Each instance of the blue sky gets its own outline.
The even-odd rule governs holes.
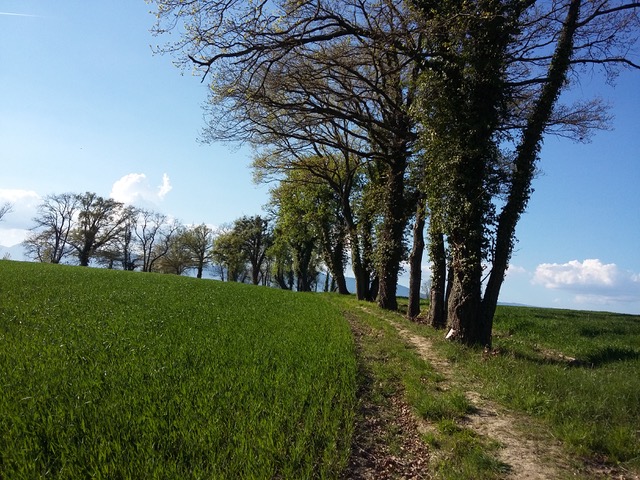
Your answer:
[[[196,142],[203,123],[201,106],[206,96],[206,84],[174,67],[169,56],[153,56],[151,46],[164,42],[148,33],[155,20],[143,0],[113,0],[109,2],[89,2],[85,0],[0,0],[0,163],[0,203],[11,200],[15,210],[0,223],[0,245],[8,247],[21,241],[42,197],[52,193],[91,191],[120,200],[144,205],[177,218],[183,222],[219,225],[244,215],[258,214],[266,201],[268,188],[251,183],[250,150],[227,145],[203,145]],[[640,314],[640,78],[640,72],[623,72],[614,88],[604,85],[597,76],[581,82],[570,95],[588,98],[596,93],[612,104],[615,117],[610,131],[598,132],[590,144],[576,144],[565,139],[547,138],[541,153],[540,176],[534,181],[535,192],[517,230],[518,241],[500,301],[550,307],[603,310]]]

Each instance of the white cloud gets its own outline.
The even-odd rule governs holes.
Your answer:
[[[614,263],[604,264],[598,259],[587,259],[583,261],[573,260],[563,264],[551,263],[539,264],[535,271],[532,283],[541,285],[548,289],[561,290],[567,291],[575,294],[575,300],[580,303],[605,303],[615,301],[640,301],[640,275],[622,270]]]
[[[527,273],[527,270],[523,267],[511,264],[510,264],[507,269],[506,274],[508,276],[523,275]]]
[[[16,189],[0,189],[0,203],[9,202],[13,204],[28,205],[34,204],[36,205],[40,202],[41,198],[35,191]]]
[[[38,17],[37,15],[27,14],[20,13],[6,12],[0,12],[0,15],[7,16],[27,17]]]
[[[159,188],[158,193],[158,198],[163,199],[166,195],[168,193],[172,190],[172,186],[171,186],[169,177],[165,172],[163,175],[163,180],[162,185],[157,188]]]
[[[542,264],[537,267],[534,275],[533,282],[552,289],[561,288],[573,288],[586,286],[609,287],[613,284],[618,273],[618,267],[614,264],[603,264],[599,259],[587,259],[582,262],[575,260],[562,264],[552,263],[554,264],[546,263]]]
[[[21,243],[26,237],[28,233],[28,229],[32,226],[32,219],[36,216],[37,206],[41,203],[42,199],[35,191],[15,189],[0,189],[0,206],[8,202],[12,205],[12,210],[4,216],[0,224],[0,245],[8,247]]]
[[[132,173],[124,176],[114,183],[109,197],[126,204],[138,206],[154,206],[164,199],[167,194],[172,188],[169,177],[166,173],[163,175],[162,184],[155,188],[151,186],[145,174],[141,173]]]

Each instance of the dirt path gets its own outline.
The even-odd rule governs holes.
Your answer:
[[[475,408],[474,413],[465,417],[464,424],[477,433],[497,441],[501,446],[497,455],[499,460],[510,466],[510,472],[506,478],[512,480],[542,480],[570,478],[578,478],[630,480],[640,480],[637,475],[614,468],[597,465],[584,465],[578,470],[570,464],[569,458],[558,441],[551,434],[525,415],[519,415],[512,412],[472,390],[466,389],[462,386],[467,398]],[[451,376],[452,365],[434,351],[431,341],[427,338],[413,333],[397,322],[387,319],[405,341],[414,346],[421,357],[432,365],[435,370],[445,378],[445,382],[450,384],[454,381]]]
[[[464,425],[476,432],[497,441],[501,446],[497,456],[499,460],[511,467],[508,479],[517,479],[543,480],[561,478],[572,472],[563,455],[559,442],[552,438],[533,438],[523,434],[522,430],[526,422],[498,405],[484,398],[476,392],[468,390],[464,394],[475,408],[475,412],[464,418]],[[435,353],[429,339],[412,333],[395,322],[390,322],[404,340],[414,346],[422,358],[428,362],[444,377],[446,383],[451,383],[450,372],[452,367],[450,363]]]
[[[410,406],[398,395],[388,398],[383,402],[373,398],[374,382],[371,372],[361,369],[360,374],[363,380],[358,395],[360,403],[349,464],[341,477],[345,480],[390,480],[394,479],[413,480],[427,480],[432,478],[428,468],[429,458],[429,450],[420,437],[419,423],[413,414]],[[356,342],[356,348],[361,349],[361,338],[372,333],[356,321],[350,321],[352,331]]]

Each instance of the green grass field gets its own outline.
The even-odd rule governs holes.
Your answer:
[[[543,309],[502,307],[496,320],[496,346],[501,354],[473,369],[489,390],[506,404],[547,420],[557,436],[567,442],[579,455],[594,455],[607,461],[640,467],[640,317],[608,313]]]
[[[537,419],[530,425],[563,442],[573,470],[569,477],[591,478],[590,465],[612,467],[620,474],[625,471],[640,475],[640,316],[595,312],[499,306],[495,320],[494,351],[486,354],[482,349],[472,349],[444,340],[444,331],[436,331],[427,326],[410,322],[401,316],[379,311],[350,299],[339,298],[344,310],[350,310],[371,333],[363,338],[363,355],[375,380],[376,391],[402,393],[417,414],[435,427],[435,431],[424,436],[432,451],[431,472],[434,478],[451,479],[486,478],[505,478],[505,466],[495,461],[496,445],[458,426],[458,421],[473,410],[463,393],[466,389],[476,391],[516,412]],[[443,389],[441,376],[403,340],[385,318],[429,339],[437,351],[453,365],[450,372],[457,380]],[[540,431],[531,431],[532,438],[538,438]]]
[[[5,261],[0,263],[0,479],[64,478],[336,478],[348,458],[355,406],[356,368],[351,335],[341,312],[318,296],[180,277]]]
[[[442,354],[454,363],[456,373],[462,381],[512,409],[540,419],[558,439],[562,440],[570,452],[578,458],[615,465],[640,473],[640,317],[611,313],[500,306],[497,311],[494,327],[494,351],[488,355],[479,350],[469,349],[442,340],[442,334],[422,326],[415,327],[420,333],[432,337]]]
[[[616,465],[640,473],[640,316],[499,306],[495,322],[494,352],[488,354],[445,341],[442,333],[346,296],[301,293],[181,277],[40,264],[0,261],[0,479],[71,478],[339,478],[347,463],[358,410],[357,392],[368,381],[368,401],[383,405],[398,394],[404,397],[416,414],[435,426],[424,439],[432,453],[429,474],[437,478],[504,478],[506,469],[494,456],[498,445],[458,427],[457,421],[473,410],[463,391],[472,388],[514,410],[537,418],[576,458]],[[436,349],[453,364],[452,373],[459,381],[451,388],[442,388],[443,378],[400,337],[390,321],[429,338]],[[358,354],[345,316],[355,323],[360,335]],[[396,432],[389,432],[389,442],[393,443]]]

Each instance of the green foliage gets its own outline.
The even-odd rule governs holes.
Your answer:
[[[355,399],[355,364],[350,333],[338,310],[317,297],[263,288],[171,276],[2,261],[0,265],[0,475],[1,479],[61,478],[335,478],[345,464],[350,445]]]
[[[257,285],[263,272],[261,271],[266,258],[267,251],[272,242],[272,237],[267,220],[258,215],[250,217],[244,216],[235,220],[231,234],[235,237],[235,241],[239,246],[242,254],[251,267],[252,284]]]
[[[179,238],[179,243],[183,244],[189,256],[189,265],[197,268],[197,277],[201,279],[203,269],[211,260],[213,241],[213,230],[203,223],[199,225],[191,227],[185,230]]]
[[[340,228],[343,223],[337,213],[339,206],[335,195],[327,185],[304,170],[291,170],[280,184],[271,190],[271,204],[276,211],[274,234],[274,248],[270,251],[276,256],[275,261],[276,277],[281,277],[283,267],[289,263],[297,282],[297,291],[312,291],[320,269],[322,256],[327,265],[334,270],[331,252],[335,251],[337,245],[343,243],[344,230]],[[344,270],[344,260],[334,267]]]
[[[221,266],[221,268],[227,272],[227,280],[236,282],[238,281],[243,282],[247,275],[246,268],[247,260],[241,247],[241,240],[232,230],[227,232],[221,233],[215,239],[212,251],[212,258],[214,262]]]

